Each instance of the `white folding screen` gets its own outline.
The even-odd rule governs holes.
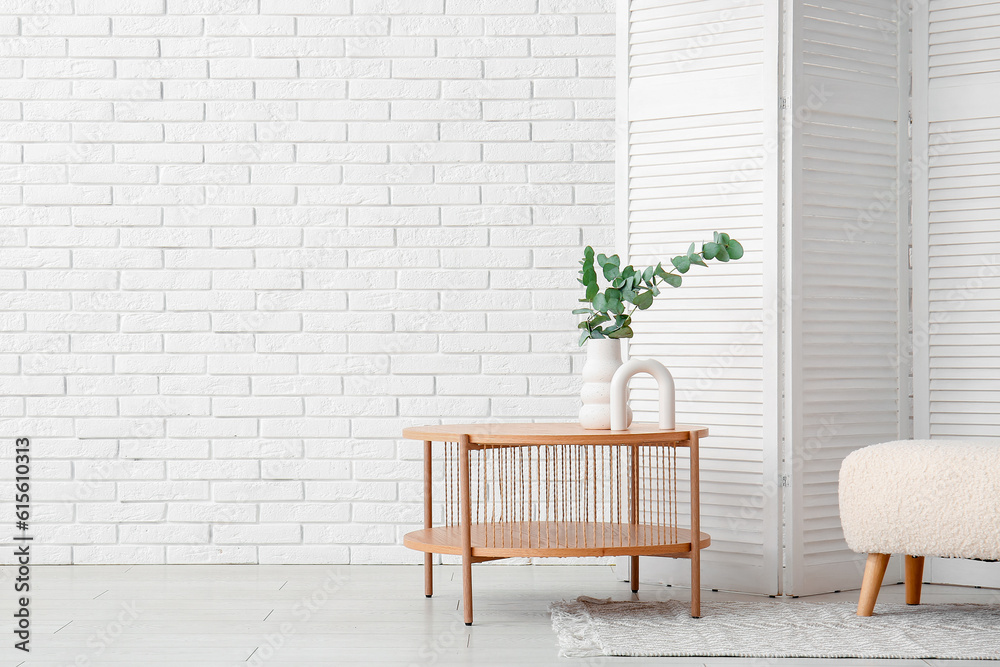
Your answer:
[[[790,34],[786,74],[789,105],[784,118],[786,135],[785,284],[785,469],[788,497],[785,506],[786,593],[804,595],[858,586],[864,559],[848,549],[840,527],[837,481],[841,460],[858,447],[900,438],[908,431],[907,403],[902,393],[910,369],[900,362],[901,344],[905,342],[908,287],[906,260],[908,199],[903,174],[907,155],[906,130],[909,91],[899,83],[907,69],[908,46],[897,4],[872,0],[827,0],[788,3]]]
[[[914,171],[913,192],[913,230],[914,430],[917,438],[999,441],[1000,433],[1000,192],[1000,3],[977,0],[932,0],[918,5],[914,15],[913,48]],[[928,577],[936,582],[1000,586],[1000,572],[995,564],[937,559],[928,564]]]
[[[618,200],[621,250],[633,264],[646,266],[686,251],[689,242],[710,240],[713,230],[728,231],[747,247],[741,262],[693,269],[680,290],[672,291],[636,319],[629,355],[662,360],[676,376],[678,412],[685,421],[708,425],[711,431],[701,450],[702,527],[713,536],[712,548],[703,554],[703,581],[710,586],[773,594],[778,589],[780,517],[778,414],[778,349],[773,297],[777,293],[778,141],[778,16],[773,2],[738,0],[633,0],[620,10],[620,108]],[[632,396],[638,420],[655,421],[655,387],[637,377]],[[652,559],[642,567],[653,579],[686,582],[686,563]]]
[[[899,89],[907,49],[900,49],[899,16],[876,0],[790,1],[783,6],[769,0],[621,0],[619,31],[619,121],[618,236],[622,251],[638,266],[662,261],[720,229],[745,242],[747,254],[739,263],[692,270],[683,286],[637,318],[630,356],[660,358],[677,377],[679,418],[711,427],[702,452],[702,525],[713,537],[713,546],[703,554],[703,584],[716,588],[799,595],[858,586],[857,559],[843,542],[837,509],[836,479],[841,459],[859,446],[896,438],[909,427],[899,394],[908,370],[898,364],[907,293],[900,238],[907,210],[896,201],[905,146],[900,120],[907,91]],[[654,420],[654,387],[638,381],[632,395],[639,420]],[[665,561],[652,567],[660,580],[684,582],[684,566]]]

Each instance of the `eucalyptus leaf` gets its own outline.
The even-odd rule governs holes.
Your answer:
[[[742,258],[744,254],[744,248],[739,242],[733,239],[729,243],[727,246],[728,253],[731,260],[738,260]]]
[[[641,310],[647,309],[652,305],[654,294],[650,291],[646,291],[637,295],[633,301],[634,304]]]
[[[664,280],[673,287],[680,287],[682,283],[682,279],[681,276],[674,274],[665,274]]]
[[[678,256],[671,259],[671,262],[676,269],[682,274],[687,272],[690,268],[690,261],[688,257],[684,256]]]
[[[594,310],[598,312],[602,312],[608,310],[608,302],[606,297],[604,293],[597,292],[592,299]]]
[[[612,281],[618,278],[620,274],[618,266],[610,262],[606,262],[603,266],[603,274],[606,280]]]
[[[614,339],[629,338],[633,337],[633,332],[631,328],[626,326],[619,329],[609,334],[609,337]]]
[[[589,314],[593,312],[590,308],[579,308],[572,311],[572,314]]]
[[[599,285],[595,282],[588,285],[586,289],[586,297],[588,301],[592,301],[596,296],[599,292]]]
[[[707,259],[714,259],[717,255],[719,251],[722,247],[719,243],[715,242],[711,242],[703,244],[703,256]]]
[[[729,262],[730,258],[729,254],[725,247],[720,247],[716,255],[715,259],[722,262]]]

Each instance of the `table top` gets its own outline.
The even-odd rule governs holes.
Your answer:
[[[578,422],[561,423],[505,423],[451,424],[408,427],[403,430],[403,437],[414,440],[442,442],[457,442],[463,435],[467,435],[471,444],[491,445],[518,444],[532,445],[583,444],[613,445],[676,442],[688,441],[696,436],[700,438],[708,435],[707,426],[678,425],[673,430],[663,430],[653,423],[633,423],[628,430],[620,431],[583,429]]]

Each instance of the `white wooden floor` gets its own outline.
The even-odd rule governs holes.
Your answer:
[[[643,667],[647,665],[880,665],[982,665],[982,661],[747,660],[743,659],[611,658],[571,660],[559,659],[546,608],[551,601],[584,595],[629,599],[628,585],[619,581],[610,566],[478,566],[474,569],[476,626],[465,628],[459,609],[461,589],[458,567],[438,566],[434,599],[424,598],[422,568],[413,566],[208,566],[37,566],[32,569],[32,650],[29,656],[12,648],[11,615],[14,603],[11,568],[0,568],[0,611],[3,642],[0,663],[11,666],[182,665],[189,667],[351,665],[566,665]],[[926,585],[925,601],[972,601],[1000,603],[1000,591]],[[688,590],[643,585],[641,599],[687,599]],[[879,601],[902,601],[902,586],[884,587]],[[747,596],[706,592],[705,599],[760,599]],[[857,599],[854,591],[808,599],[812,600]]]

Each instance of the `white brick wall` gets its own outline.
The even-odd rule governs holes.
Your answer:
[[[583,244],[612,245],[613,1],[596,0],[0,0],[0,438],[8,458],[16,435],[33,438],[36,554],[53,563],[328,562],[413,562],[400,537],[420,521],[420,444],[399,440],[404,425],[449,420],[572,418],[576,413],[575,266]],[[11,521],[10,493],[3,493],[3,523]],[[0,475],[9,484],[14,468],[7,458]]]

